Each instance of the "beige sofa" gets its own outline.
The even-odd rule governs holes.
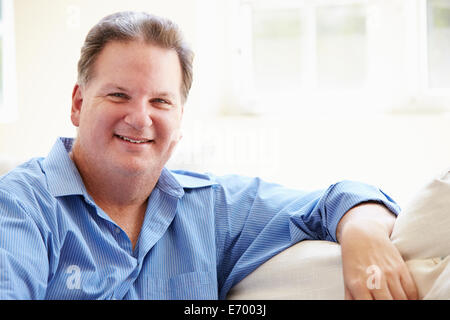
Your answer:
[[[392,236],[392,240],[402,254],[417,284],[420,298],[425,299],[450,299],[450,172],[446,170],[434,178],[420,190],[405,207],[397,219]],[[262,265],[230,290],[227,299],[233,300],[246,299],[251,300],[256,299],[344,299],[344,293],[340,246],[335,243],[324,241],[304,241],[293,246],[282,252]],[[0,161],[0,176],[15,167],[20,161],[10,158],[2,157]]]

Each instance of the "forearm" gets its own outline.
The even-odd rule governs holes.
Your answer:
[[[367,203],[362,203],[350,209],[341,219],[336,230],[336,237],[339,243],[342,243],[343,235],[349,231],[355,228],[366,230],[371,233],[381,232],[382,233],[386,232],[386,236],[390,237],[395,221],[396,217],[393,213],[382,204],[374,202],[365,202]]]

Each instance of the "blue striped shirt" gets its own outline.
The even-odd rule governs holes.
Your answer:
[[[336,228],[340,218],[352,207],[361,202],[379,201],[396,214],[400,211],[396,203],[379,189],[362,183],[347,181],[337,183],[324,190],[309,192],[289,189],[260,179],[231,175],[221,177],[182,171],[163,170],[155,188],[150,194],[145,217],[137,244],[134,249],[126,234],[93,200],[87,192],[79,173],[68,153],[72,147],[73,139],[60,137],[46,158],[34,158],[0,178],[0,299],[225,299],[230,288],[268,259],[295,243],[308,239],[336,241]]]

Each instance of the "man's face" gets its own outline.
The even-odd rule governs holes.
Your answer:
[[[160,170],[167,161],[180,137],[180,128],[183,111],[181,92],[182,73],[178,57],[174,50],[166,49],[136,41],[123,43],[114,41],[106,45],[97,58],[94,67],[93,76],[85,87],[74,87],[71,118],[74,125],[78,127],[77,147],[73,150],[75,157],[83,163],[76,163],[89,169],[102,168],[117,174],[123,173],[129,175]]]

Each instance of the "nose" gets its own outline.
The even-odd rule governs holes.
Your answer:
[[[151,126],[152,122],[150,109],[151,109],[148,105],[146,101],[138,101],[138,102],[131,104],[124,119],[125,123],[126,123],[135,129],[139,131]]]

